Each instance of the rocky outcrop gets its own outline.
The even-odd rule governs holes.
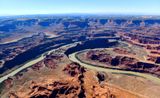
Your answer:
[[[113,51],[119,54],[125,54],[136,55],[135,53],[132,53],[126,50],[127,49],[118,48],[114,48]]]
[[[68,77],[64,79],[59,79],[51,81],[38,82],[32,81],[29,82],[29,87],[27,87],[27,90],[23,91],[24,92],[16,91],[16,90],[9,93],[9,98],[104,98],[102,97],[109,98],[129,98],[127,97],[134,98],[144,98],[139,96],[123,90],[112,86],[108,85],[105,80],[108,78],[105,72],[96,72],[85,70],[81,66],[76,63],[72,63],[68,65],[67,65],[65,69],[63,71],[70,77]],[[71,72],[68,70],[74,70],[78,72],[77,74],[73,76],[69,74]],[[22,87],[24,88],[26,89],[26,87]]]
[[[21,97],[25,98],[23,97],[28,98],[58,98],[56,97],[61,98],[74,98],[80,94],[80,86],[78,82],[79,81],[73,80],[65,80],[63,81],[54,81],[51,83],[45,84],[45,83],[40,84],[33,82],[31,84],[29,88],[29,92],[28,93],[24,95],[19,93],[14,92],[10,92],[9,97],[10,98],[23,98]]]
[[[106,79],[107,78],[105,73],[101,72],[97,72],[97,76],[99,83],[105,81]]]
[[[157,57],[156,56],[148,55],[147,56],[147,60],[152,62],[156,62]]]
[[[55,69],[57,65],[57,62],[60,62],[63,57],[62,55],[58,55],[50,54],[51,55],[47,55],[45,59],[33,65],[32,68],[34,71],[40,70],[41,68],[46,67],[50,69]]]
[[[9,88],[13,86],[13,79],[12,78],[8,78],[8,79],[4,81],[4,83],[7,89],[8,88]]]
[[[24,96],[22,97],[33,98],[65,98],[85,98],[85,91],[83,83],[84,83],[84,73],[87,71],[77,63],[71,63],[67,65],[66,66],[63,70],[65,73],[65,74],[69,75],[69,77],[63,80],[56,80],[48,83],[37,83],[33,81],[31,83],[29,88],[29,92],[27,94],[23,94],[25,95],[16,92],[12,92],[9,94],[9,98],[18,98]]]
[[[112,57],[108,54],[102,52],[104,51],[100,52],[102,51],[95,51],[97,50],[93,51],[92,50],[86,53],[88,54],[86,54],[87,58],[90,58],[92,60],[98,60],[98,61],[103,63],[110,64],[112,59]]]
[[[32,69],[35,71],[40,70],[44,65],[44,63],[45,62],[41,61],[37,63],[32,66]]]
[[[47,84],[47,86],[44,86],[44,87],[40,85],[35,85],[31,87],[30,98],[58,98],[56,97],[60,98],[58,97],[62,98],[65,97],[69,98],[69,97],[71,98],[77,96],[78,96],[78,95],[80,92],[80,88],[77,82],[76,81],[70,82],[72,81],[62,81],[64,82],[60,81],[56,81],[50,84]]]
[[[86,71],[84,67],[82,67],[77,63],[71,63],[67,65],[63,70],[63,71],[71,76],[73,76],[73,77],[83,73]]]
[[[53,69],[55,69],[56,65],[57,66],[56,62],[59,61],[57,62],[62,61],[60,60],[64,57],[62,55],[58,55],[50,54],[52,55],[47,55],[45,59],[44,58],[44,63],[46,67]]]

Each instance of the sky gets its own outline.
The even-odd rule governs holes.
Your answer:
[[[160,15],[160,0],[0,0],[0,16],[7,15],[19,15],[38,14],[67,14],[78,13],[99,14],[139,14],[156,15]]]

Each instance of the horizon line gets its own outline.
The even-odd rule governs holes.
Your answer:
[[[98,13],[100,12],[96,13],[78,13],[74,12],[76,13],[44,13],[30,14],[3,14],[5,15],[1,14],[3,15],[0,14],[0,17],[5,17],[20,16],[29,16],[44,15],[121,15],[124,16],[122,15],[127,16],[144,16],[142,15],[147,16],[160,16],[160,14],[156,14],[142,13]]]

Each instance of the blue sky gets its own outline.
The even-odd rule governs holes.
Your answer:
[[[49,14],[74,13],[94,13],[113,14],[153,14],[160,15],[160,0],[0,0],[0,15],[15,15],[34,14]]]

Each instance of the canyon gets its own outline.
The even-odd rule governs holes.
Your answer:
[[[160,82],[160,36],[159,32],[160,22],[160,18],[155,16],[151,17],[135,16],[123,16],[119,17],[99,16],[49,16],[30,17],[24,16],[23,19],[13,17],[0,19],[0,97],[3,98],[159,98]]]

